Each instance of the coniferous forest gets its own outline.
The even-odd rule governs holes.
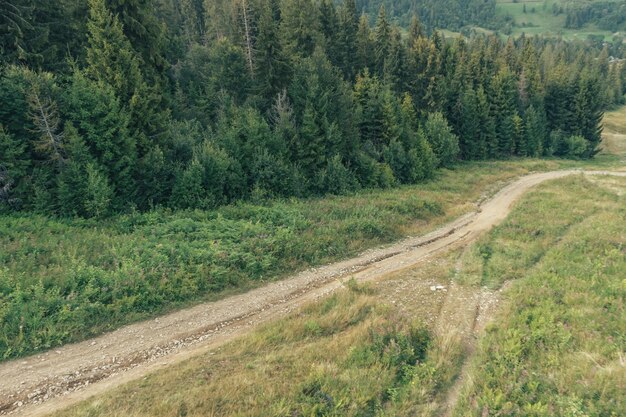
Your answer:
[[[603,110],[623,102],[626,85],[626,66],[610,59],[607,47],[536,37],[505,38],[495,35],[448,39],[432,28],[489,20],[479,2],[469,2],[455,17],[437,13],[441,21],[427,21],[427,14],[417,13],[406,25],[394,19],[383,3],[375,15],[361,13],[372,8],[351,0],[336,4],[331,0],[58,0],[52,1],[16,0],[0,3],[0,211],[35,211],[58,216],[96,217],[132,210],[148,210],[155,207],[207,209],[248,198],[293,197],[346,193],[365,188],[383,188],[429,180],[438,167],[448,167],[459,161],[549,156],[591,159],[599,148]],[[447,2],[432,2],[443,8]]]

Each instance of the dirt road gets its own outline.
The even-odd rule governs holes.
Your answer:
[[[304,303],[324,296],[342,286],[342,282],[352,277],[359,281],[369,281],[397,271],[416,266],[433,255],[470,242],[505,218],[514,202],[530,188],[544,181],[581,173],[581,171],[556,171],[525,176],[507,186],[471,213],[426,236],[408,239],[389,247],[368,251],[358,257],[301,273],[290,278],[238,295],[173,313],[156,319],[127,326],[97,338],[70,345],[39,355],[0,364],[0,414],[39,416],[47,414],[163,367],[208,350],[215,349],[234,338],[251,330],[258,324],[281,317]],[[626,172],[589,171],[584,175],[613,175],[626,176]]]

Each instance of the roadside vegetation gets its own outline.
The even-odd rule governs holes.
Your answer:
[[[347,289],[250,334],[214,352],[202,355],[59,413],[58,417],[91,415],[158,416],[172,415],[303,416],[428,416],[441,415],[449,403],[448,393],[465,360],[472,360],[470,374],[455,411],[455,416],[476,416],[508,414],[520,416],[624,415],[626,406],[621,394],[626,388],[623,369],[624,299],[626,293],[623,225],[626,220],[626,178],[588,178],[575,176],[541,185],[517,204],[509,218],[468,250],[452,252],[434,266],[427,266],[429,278],[454,279],[466,288],[499,287],[506,281],[513,280],[499,313],[482,338],[476,357],[467,359],[463,341],[437,332],[430,319],[404,314],[396,304],[382,302],[386,286],[363,286],[347,281]],[[436,307],[429,314],[438,315]]]
[[[160,210],[99,219],[57,219],[31,214],[0,215],[0,360],[14,358],[94,336],[129,323],[206,300],[219,298],[278,279],[309,267],[335,261],[406,236],[423,234],[450,220],[476,208],[475,203],[501,187],[506,181],[529,172],[565,168],[618,169],[623,166],[622,137],[626,108],[605,115],[607,149],[590,161],[556,160],[526,160],[464,163],[451,170],[444,169],[431,182],[393,189],[361,191],[352,195],[320,198],[241,202],[211,211],[178,211]]]
[[[605,114],[607,148],[592,161],[555,160],[526,160],[464,163],[451,170],[445,168],[431,182],[393,189],[361,191],[352,195],[321,198],[241,202],[210,211],[178,211],[160,210],[111,217],[107,219],[57,219],[31,214],[0,215],[0,360],[22,356],[93,336],[125,324],[208,299],[223,297],[235,291],[242,291],[310,267],[341,259],[406,236],[423,234],[450,220],[476,208],[475,202],[495,191],[506,181],[529,172],[573,167],[584,168],[618,169],[623,166],[623,136],[626,108]]]
[[[237,204],[210,211],[157,211],[119,216],[104,220],[55,219],[36,215],[0,215],[0,359],[6,359],[51,348],[69,342],[87,338],[131,322],[198,301],[225,295],[234,290],[243,290],[306,268],[345,258],[366,249],[410,235],[422,234],[443,223],[475,208],[474,202],[487,190],[497,188],[498,184],[534,169],[550,169],[558,166],[557,162],[521,161],[517,163],[469,163],[461,169],[443,171],[436,181],[392,190],[363,192],[352,196]]]

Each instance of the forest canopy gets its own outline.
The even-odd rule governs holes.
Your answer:
[[[132,209],[147,210],[156,207],[207,209],[241,199],[341,194],[360,189],[416,183],[433,177],[435,170],[459,161],[531,156],[590,158],[599,150],[603,109],[623,103],[626,83],[625,65],[609,59],[608,49],[585,43],[524,37],[512,39],[481,35],[448,39],[432,28],[444,24],[452,27],[483,19],[483,1],[458,2],[452,17],[439,10],[445,2],[430,2],[432,14],[413,14],[406,27],[399,27],[385,3],[323,0],[58,0],[52,1],[14,0],[0,4],[0,210],[27,210],[62,216],[96,217]]]

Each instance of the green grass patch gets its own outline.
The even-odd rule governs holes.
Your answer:
[[[473,265],[480,273],[481,281],[496,285],[506,279],[520,277],[508,292],[506,306],[486,332],[475,360],[470,384],[456,410],[455,416],[513,415],[518,416],[626,416],[626,374],[624,366],[626,339],[626,234],[626,197],[626,179],[613,179],[607,188],[580,178],[571,178],[543,186],[520,204],[508,220],[478,245],[470,256],[477,260]]]
[[[543,187],[524,198],[524,203],[516,206],[511,215],[501,224],[464,254],[461,260],[464,266],[457,278],[461,283],[497,288],[505,282],[523,277],[532,268],[539,263],[548,251],[560,242],[570,229],[601,209],[605,202],[618,199],[610,191],[595,187],[581,178],[570,177],[559,181],[563,188],[560,192],[551,187]]]
[[[48,218],[36,215],[0,215],[0,360],[18,357],[94,336],[126,324],[205,300],[209,300],[254,287],[310,267],[346,258],[367,249],[397,240],[405,236],[426,233],[441,224],[476,208],[471,202],[496,190],[506,181],[529,172],[570,167],[619,166],[619,158],[614,155],[604,155],[594,162],[526,160],[461,164],[455,170],[441,170],[436,179],[424,184],[388,190],[364,191],[351,196],[268,202],[264,204],[241,203],[211,211],[157,211],[119,216],[104,221]]]

